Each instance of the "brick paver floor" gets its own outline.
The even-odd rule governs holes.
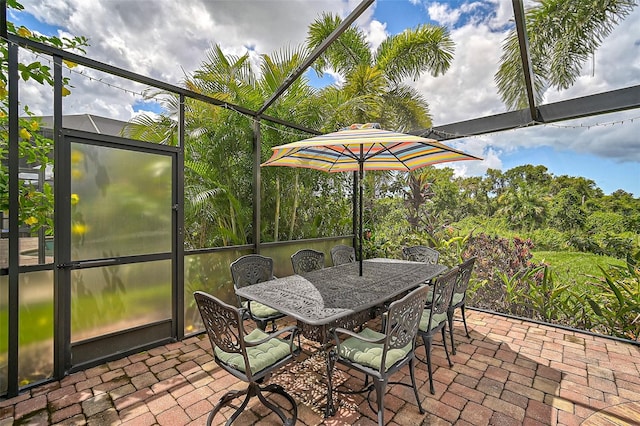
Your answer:
[[[389,425],[559,425],[640,424],[640,348],[632,344],[476,311],[468,311],[467,318],[471,338],[464,336],[461,324],[455,323],[457,354],[451,357],[455,366],[448,366],[441,346],[433,349],[435,395],[430,395],[426,366],[418,363],[417,376],[425,414],[419,414],[411,388],[390,385],[385,396],[386,419]],[[241,389],[245,385],[221,369],[212,361],[209,342],[203,335],[140,353],[67,376],[62,380],[36,387],[17,397],[0,402],[0,425],[202,425],[220,396],[230,389]],[[303,357],[274,376],[271,381],[283,384],[298,401],[298,425],[374,425],[376,417],[363,395],[338,394],[339,413],[325,421],[321,414],[324,395],[322,356]],[[254,398],[235,424],[276,425],[280,420]],[[343,386],[356,389],[364,380],[341,367],[336,373],[335,380]],[[232,411],[227,408],[215,421],[220,424]],[[408,372],[403,370],[401,380],[408,383]],[[423,359],[425,351],[421,346],[416,353]],[[314,349],[307,345],[307,353]]]

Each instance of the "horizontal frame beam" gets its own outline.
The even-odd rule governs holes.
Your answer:
[[[452,123],[427,129],[417,130],[409,133],[443,141],[519,128],[552,123],[585,117],[605,114],[640,108],[640,85],[625,88],[538,106],[538,121],[531,121],[529,109],[525,109],[469,120]]]
[[[59,56],[66,60],[106,73],[163,90],[227,109],[232,110],[254,119],[259,119],[282,125],[314,135],[321,134],[316,130],[312,129],[274,117],[256,112],[247,108],[204,95],[187,89],[129,71],[76,54],[51,46],[12,34],[8,34],[8,41],[26,49],[31,49],[52,56]]]

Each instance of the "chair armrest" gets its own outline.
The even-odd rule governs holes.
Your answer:
[[[245,342],[245,346],[250,347],[257,346],[279,336],[280,335],[289,332],[292,334],[290,335],[296,334],[298,330],[297,326],[289,326],[269,334],[265,338],[258,340],[249,342]],[[291,339],[291,336],[289,336],[289,339]]]

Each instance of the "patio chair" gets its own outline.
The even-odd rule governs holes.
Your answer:
[[[238,379],[248,383],[246,390],[231,390],[222,396],[208,416],[207,425],[211,425],[219,410],[241,396],[246,395],[242,403],[228,419],[225,425],[230,425],[243,411],[252,397],[257,396],[263,404],[278,415],[284,424],[293,425],[297,420],[297,406],[295,401],[280,385],[272,384],[262,387],[259,385],[273,372],[291,361],[298,349],[294,344],[294,337],[297,333],[297,328],[293,326],[286,327],[275,333],[267,334],[257,328],[247,335],[243,325],[244,309],[229,305],[206,293],[197,291],[194,296],[208,336],[210,340],[215,362],[223,369]],[[263,391],[281,395],[290,403],[293,416],[288,419],[282,409],[264,398]],[[289,332],[288,340],[276,337]]]
[[[347,263],[354,263],[356,260],[356,255],[354,247],[343,245],[336,245],[331,249],[330,253],[333,265],[336,266]]]
[[[439,256],[439,252],[432,248],[425,246],[417,245],[419,246],[415,246],[405,247],[402,250],[404,259],[406,260],[422,262],[432,264],[438,263]]]
[[[257,254],[251,254],[240,257],[231,264],[230,267],[235,290],[241,287],[271,280],[275,278],[273,275],[273,259]],[[238,304],[246,309],[246,315],[254,321],[255,321],[259,328],[264,331],[268,323],[272,322],[272,331],[276,330],[276,320],[285,316],[285,315],[274,309],[258,302],[243,299],[238,296]]]
[[[415,378],[414,357],[415,342],[418,326],[427,296],[428,287],[421,286],[401,299],[393,302],[383,316],[384,329],[382,333],[366,328],[358,333],[342,328],[338,328],[333,331],[335,346],[330,356],[335,356],[337,362],[365,374],[365,389],[358,391],[347,391],[342,393],[376,392],[378,424],[384,425],[384,397],[387,384],[397,384],[409,386],[407,383],[389,382],[389,377],[408,364],[412,386],[420,413],[424,414],[419,397]],[[350,336],[342,342],[339,335]],[[373,380],[371,385],[367,384],[370,375]]]
[[[302,275],[308,272],[324,268],[324,253],[313,249],[300,249],[291,256],[291,260],[294,273],[298,275]]]
[[[469,334],[466,322],[465,313],[466,293],[476,257],[471,257],[458,266],[459,270],[456,282],[454,288],[451,303],[447,311],[449,330],[452,348],[452,353],[456,355],[456,349],[453,337],[453,325],[455,309],[460,308],[465,331],[467,337],[470,337]]]
[[[453,366],[449,356],[446,343],[445,330],[448,321],[447,312],[451,302],[451,298],[458,274],[458,268],[457,266],[442,274],[435,278],[432,285],[432,300],[427,302],[428,306],[423,310],[419,326],[418,334],[423,340],[425,348],[427,369],[428,368],[430,387],[430,392],[435,395],[432,373],[431,353],[433,337],[439,330],[442,335],[444,349],[449,366]],[[425,286],[425,287],[429,293],[429,287]],[[425,361],[418,358],[421,362]]]

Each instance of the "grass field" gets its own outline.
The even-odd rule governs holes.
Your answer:
[[[533,262],[544,262],[549,264],[556,275],[555,278],[563,283],[569,283],[581,285],[589,280],[589,275],[598,277],[602,276],[599,266],[607,270],[610,265],[624,265],[626,261],[611,257],[579,252],[567,252],[539,251],[534,253]]]

